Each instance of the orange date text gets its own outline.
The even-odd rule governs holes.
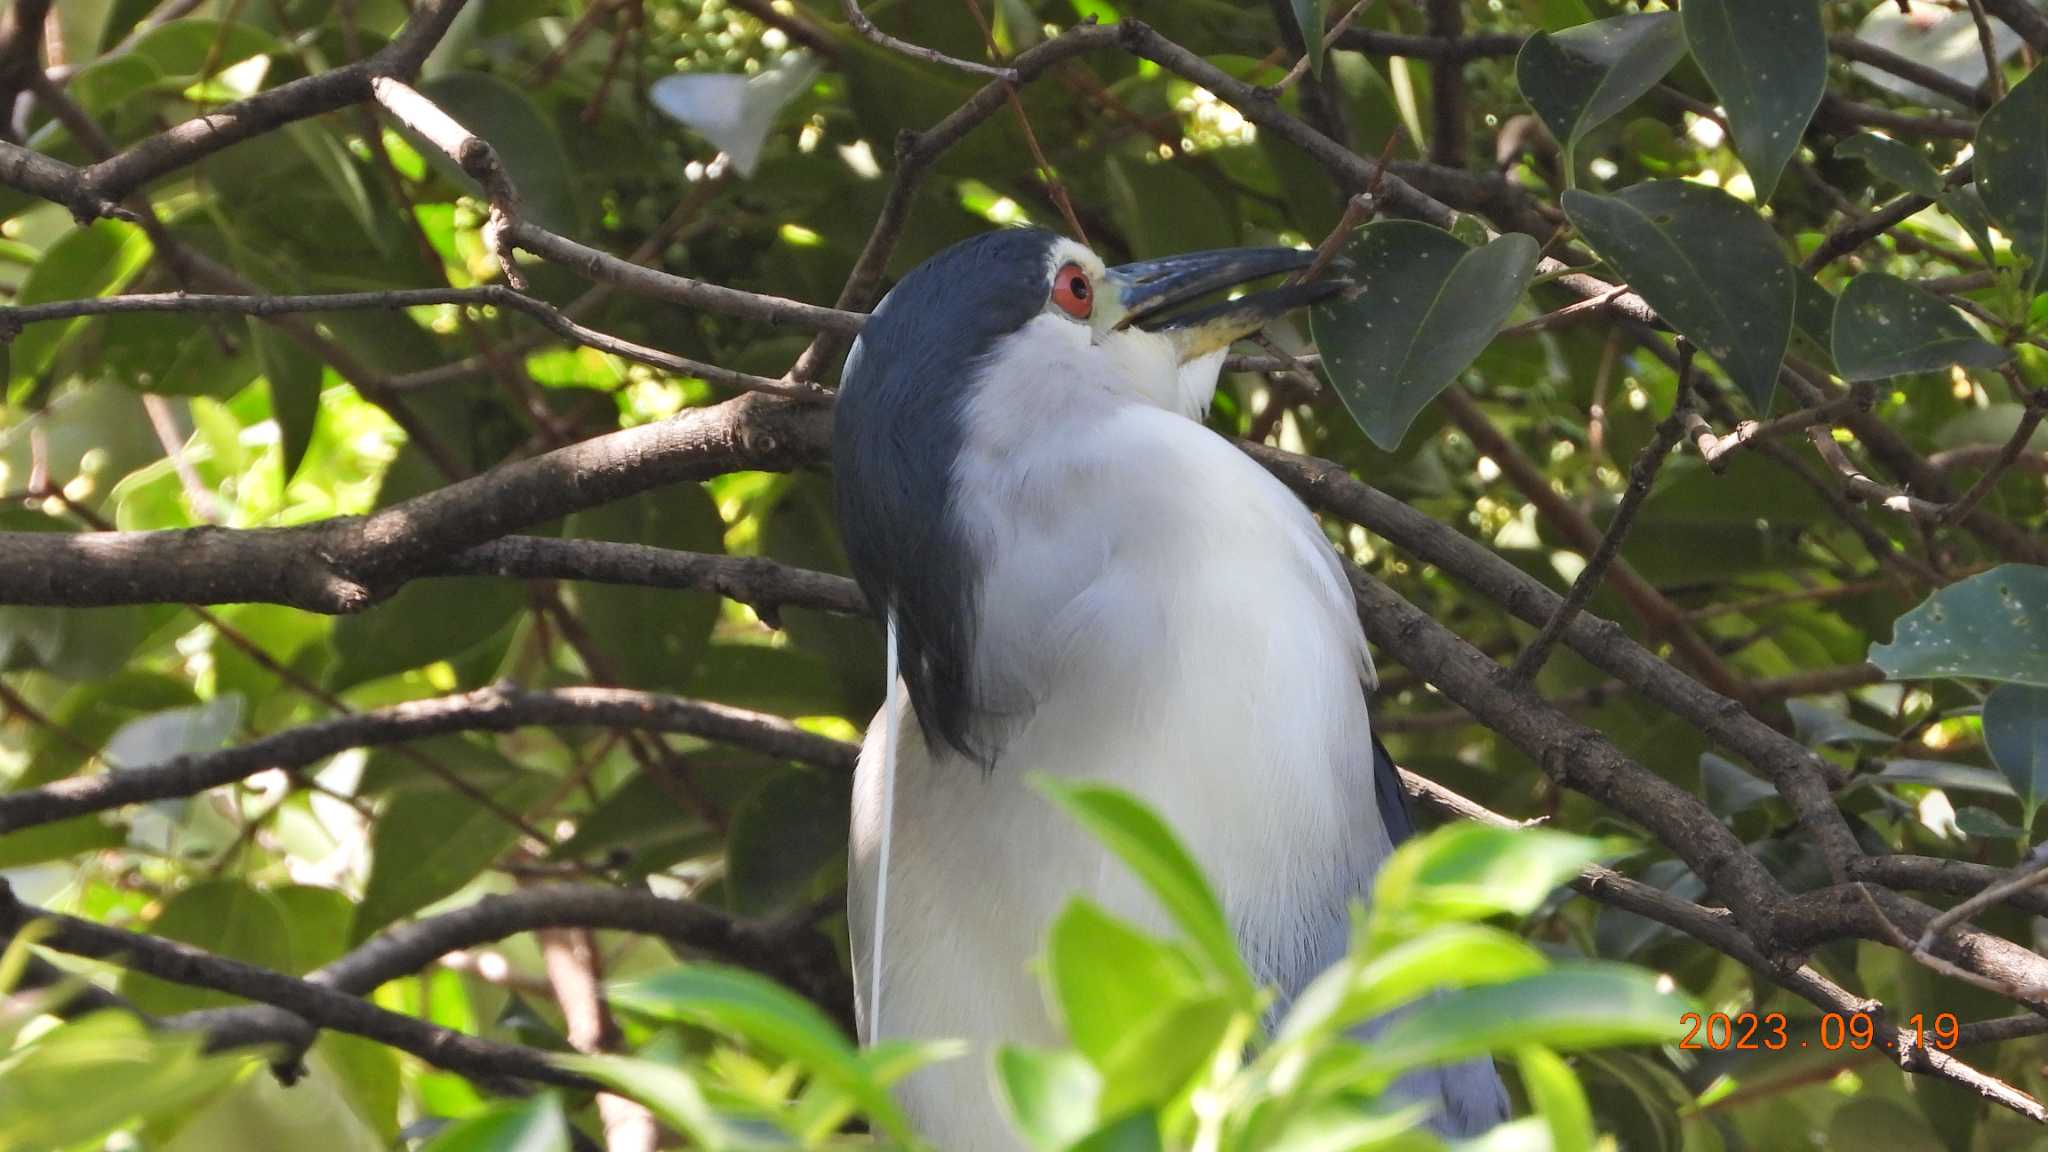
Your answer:
[[[1791,1021],[1784,1013],[1741,1013],[1683,1014],[1680,1022],[1687,1030],[1678,1047],[1688,1050],[1778,1050],[1815,1048],[1828,1051],[1895,1051],[1901,1046],[1950,1050],[1960,1043],[1960,1023],[1953,1013],[1941,1013],[1931,1017],[1917,1013],[1907,1018],[1903,1028],[1892,1034],[1880,1033],[1870,1015],[1825,1013],[1813,1021]]]

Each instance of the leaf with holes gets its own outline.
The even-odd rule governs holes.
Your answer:
[[[1898,278],[1875,272],[1857,276],[1845,289],[1835,310],[1831,340],[1833,355],[1840,374],[1849,381],[1874,380],[1944,370],[1955,364],[1967,367],[1992,367],[2010,360],[2010,352],[1982,339],[1952,306]]]
[[[1869,660],[1894,680],[1952,677],[1971,677],[2048,687],[2048,567],[2008,564],[1941,588],[1896,622],[1893,642],[1872,644]]]
[[[1680,12],[1693,56],[1724,105],[1733,145],[1749,174],[1759,204],[1768,201],[1821,100],[1826,85],[1827,45],[1816,0],[1686,0]]]
[[[1634,185],[1608,197],[1569,189],[1561,200],[1566,213],[1588,242],[1662,317],[1722,367],[1760,413],[1768,411],[1793,325],[1799,283],[1775,233],[1754,209],[1718,189],[1683,181],[1660,181]]]
[[[2027,263],[2023,283],[2037,285],[2048,270],[2048,68],[2037,67],[1982,118],[1975,142],[1976,186],[1991,217],[2010,238],[2014,255]]]
[[[1679,15],[1671,12],[1619,16],[1582,25],[1557,33],[1537,33],[1526,42],[1516,60],[1516,78],[1524,96],[1563,148],[1567,173],[1572,173],[1575,147],[1588,131],[1607,120],[1655,86],[1686,53],[1686,42]]]
[[[1377,445],[1390,451],[1397,447],[1418,414],[1478,357],[1520,300],[1540,256],[1537,242],[1524,234],[1504,235],[1477,249],[1441,229],[1409,221],[1385,221],[1364,228],[1344,251],[1357,290],[1313,307],[1310,314],[1312,330],[1324,357],[1324,371],[1356,422]]]

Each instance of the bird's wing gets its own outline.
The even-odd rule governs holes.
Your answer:
[[[1413,836],[1415,829],[1412,810],[1395,763],[1384,744],[1375,732],[1372,738],[1376,800],[1382,823],[1392,844],[1398,846]]]

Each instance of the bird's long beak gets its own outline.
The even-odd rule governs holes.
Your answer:
[[[1115,285],[1122,311],[1117,328],[1134,324],[1169,337],[1184,363],[1227,346],[1290,310],[1333,295],[1347,287],[1342,280],[1324,279],[1263,291],[1194,310],[1175,313],[1171,310],[1208,294],[1273,275],[1305,269],[1314,261],[1314,253],[1288,247],[1226,249],[1178,255],[1111,268],[1107,277]]]

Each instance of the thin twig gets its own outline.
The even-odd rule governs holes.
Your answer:
[[[1598,588],[1649,493],[1664,461],[1679,441],[1692,401],[1693,350],[1690,342],[1681,342],[1677,391],[1673,411],[1660,421],[1651,442],[1644,447],[1631,466],[1628,484],[1612,520],[1565,597],[1538,634],[1509,669],[1509,681],[1527,685],[1543,667],[1559,638]]]
[[[1015,84],[1021,78],[1014,68],[989,65],[952,57],[938,51],[899,39],[884,32],[865,15],[858,0],[843,0],[843,9],[852,27],[863,37],[885,48],[914,58]]]

